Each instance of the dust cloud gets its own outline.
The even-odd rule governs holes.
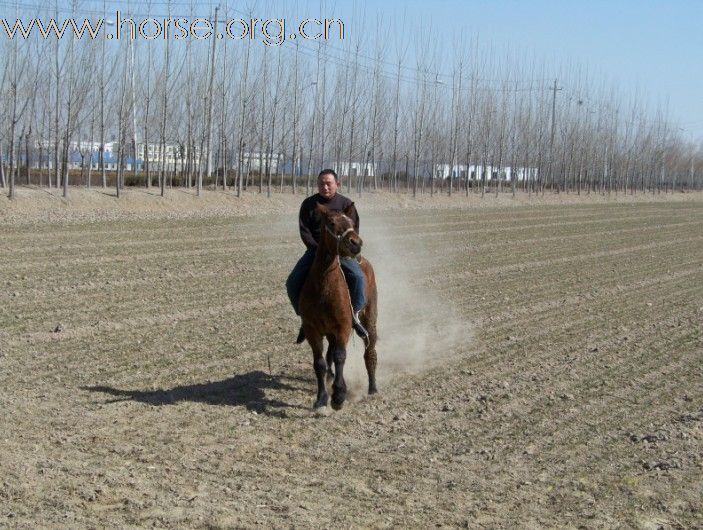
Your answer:
[[[379,311],[378,324],[379,341],[377,345],[378,361],[377,375],[380,391],[399,374],[415,374],[451,360],[451,356],[460,350],[465,352],[472,342],[474,335],[471,323],[462,319],[459,312],[435,289],[428,285],[426,272],[413,271],[414,262],[421,260],[426,263],[428,259],[445,259],[427,247],[427,240],[420,238],[393,238],[401,226],[399,221],[377,215],[365,217],[361,230],[361,235],[364,242],[362,253],[373,265],[376,275]],[[363,360],[363,341],[354,335],[348,347],[346,376],[352,398],[362,398],[365,394],[367,378]]]

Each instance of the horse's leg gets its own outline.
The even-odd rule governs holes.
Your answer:
[[[369,395],[377,393],[376,379],[375,375],[377,363],[376,343],[378,337],[375,322],[371,322],[367,312],[362,319],[362,323],[368,332],[369,337],[365,348],[364,359],[368,377],[368,391]]]
[[[334,378],[334,373],[332,367],[334,361],[333,354],[333,349],[335,342],[335,338],[332,334],[327,336],[328,342],[328,347],[326,357],[327,369],[326,373],[328,382],[332,381]]]
[[[318,335],[311,337],[306,330],[306,336],[313,352],[313,364],[317,380],[318,391],[316,400],[314,404],[315,409],[327,406],[329,398],[326,388],[325,381],[325,376],[327,368],[325,360],[323,356],[323,344],[322,337]]]
[[[368,341],[365,346],[364,359],[368,377],[368,394],[374,394],[377,392],[375,372],[376,372],[377,360],[376,344],[378,339],[377,326],[377,298],[378,294],[376,289],[375,276],[373,269],[367,260],[363,260],[362,265],[366,279],[366,283],[367,289],[366,293],[367,303],[360,316],[361,321],[368,333]]]
[[[346,384],[344,380],[343,373],[344,364],[346,359],[346,350],[343,341],[336,339],[334,343],[333,352],[333,357],[335,368],[334,381],[332,386],[333,390],[331,404],[335,410],[340,410],[346,398]]]

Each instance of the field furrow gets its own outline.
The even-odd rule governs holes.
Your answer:
[[[369,399],[359,339],[350,344],[346,375],[351,397],[342,411],[320,418],[310,411],[316,385],[309,346],[292,344],[300,322],[288,305],[283,282],[303,249],[295,228],[297,210],[238,217],[140,219],[8,226],[0,259],[0,420],[0,527],[431,527],[474,527],[693,528],[703,524],[703,203],[699,200],[528,206],[504,208],[365,209],[359,198],[366,255],[375,265],[380,296],[379,395]]]

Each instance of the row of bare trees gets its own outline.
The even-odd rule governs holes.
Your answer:
[[[348,192],[380,189],[417,193],[525,192],[628,193],[702,189],[703,185],[703,145],[687,141],[664,107],[649,105],[647,98],[598,82],[579,67],[549,68],[533,59],[501,58],[475,41],[456,44],[450,58],[428,38],[413,44],[350,36],[342,40],[291,40],[280,46],[266,46],[257,40],[207,39],[115,40],[65,37],[42,39],[36,33],[31,37],[0,40],[0,184],[13,198],[17,184],[62,187],[65,196],[71,185],[114,185],[118,196],[127,182],[148,187],[182,185],[200,191],[205,184],[240,194],[247,187],[270,194],[273,189],[312,192],[315,174],[323,167],[336,167]],[[217,28],[227,19],[248,15],[228,6],[205,13],[193,4],[148,1],[126,15],[136,20],[147,17],[208,17]],[[106,1],[102,13],[90,11],[74,0],[69,7],[55,2],[40,18],[110,19]],[[107,143],[113,146],[114,172],[105,164]],[[17,5],[16,11],[5,19],[30,19]]]

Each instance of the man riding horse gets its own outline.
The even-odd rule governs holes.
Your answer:
[[[338,193],[339,180],[336,172],[331,169],[323,169],[318,176],[318,193],[305,199],[301,205],[299,216],[299,228],[301,238],[307,249],[293,269],[286,282],[287,293],[295,312],[299,315],[299,303],[300,295],[308,273],[314,260],[318,245],[320,241],[321,225],[320,216],[316,208],[318,204],[322,204],[328,209],[335,212],[341,212],[354,203],[350,199]],[[352,327],[361,338],[368,339],[368,333],[360,321],[359,314],[365,304],[365,277],[357,259],[350,257],[342,257],[340,262],[349,291],[352,310]],[[354,208],[353,219],[354,229],[358,234],[359,228],[359,217]],[[299,343],[303,341],[305,337],[301,326],[297,341]]]

